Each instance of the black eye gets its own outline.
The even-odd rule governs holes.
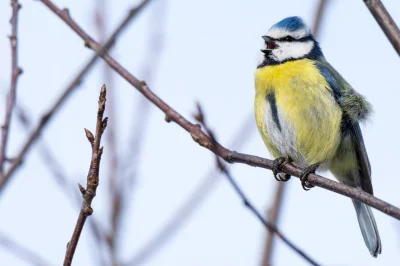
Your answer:
[[[290,42],[294,41],[295,39],[294,38],[290,36],[287,36],[283,38],[283,41]]]

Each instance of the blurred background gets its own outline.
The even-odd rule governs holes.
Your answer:
[[[101,163],[100,184],[92,205],[94,212],[85,226],[72,265],[265,265],[266,228],[246,209],[231,187],[216,169],[214,155],[193,142],[189,134],[175,124],[164,123],[164,115],[130,85],[99,60],[43,131],[4,191],[0,195],[0,265],[60,265],[77,220],[81,202],[77,182],[85,186],[92,150],[82,128],[94,131],[98,94],[103,82],[108,88],[107,111],[109,124],[103,139],[104,151]],[[154,0],[149,3],[124,32],[110,51],[111,55],[132,73],[144,81],[164,100],[187,118],[193,120],[196,101],[200,102],[219,141],[227,147],[242,152],[270,158],[253,121],[254,74],[262,44],[261,36],[275,23],[286,16],[299,15],[312,27],[320,4],[320,0],[296,1],[242,1],[228,0],[180,1]],[[326,0],[317,38],[328,61],[362,94],[374,105],[374,114],[370,122],[362,128],[372,167],[375,196],[400,207],[398,173],[392,170],[398,163],[400,147],[398,113],[400,59],[365,5],[362,1]],[[39,1],[21,0],[18,31],[19,65],[24,71],[18,81],[17,104],[11,125],[7,154],[11,159],[17,154],[31,131],[93,54],[70,28]],[[374,211],[383,243],[383,253],[376,259],[372,258],[364,244],[350,199],[319,188],[304,192],[298,178],[286,182],[277,225],[285,235],[323,265],[397,265],[400,258],[400,223],[378,211]],[[97,40],[104,41],[127,13],[139,1],[83,0],[54,0],[59,8],[68,7],[72,18]],[[232,174],[257,208],[269,219],[278,184],[270,171],[241,164],[231,165]],[[0,7],[0,116],[3,123],[6,94],[9,90],[11,73],[10,26],[11,10],[10,1],[1,1]],[[273,265],[309,265],[277,238],[268,261]],[[400,25],[400,1],[386,0],[384,4],[396,22]],[[328,172],[323,175],[332,178]]]

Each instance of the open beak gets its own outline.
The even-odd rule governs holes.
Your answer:
[[[270,52],[272,50],[276,48],[277,46],[274,40],[271,38],[267,36],[262,36],[262,37],[264,40],[266,45],[266,49],[261,49],[261,52],[265,53],[265,54]]]

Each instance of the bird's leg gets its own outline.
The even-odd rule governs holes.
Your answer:
[[[317,164],[313,164],[303,169],[300,175],[301,184],[304,190],[308,191],[309,190],[314,186],[310,184],[307,180],[308,175],[315,172],[320,165],[319,163],[315,163]]]
[[[284,176],[279,175],[279,168],[282,164],[291,163],[292,161],[292,159],[287,155],[286,157],[282,157],[276,158],[273,162],[273,174],[276,180],[285,182],[289,180],[291,177],[290,175],[286,174],[284,174]]]

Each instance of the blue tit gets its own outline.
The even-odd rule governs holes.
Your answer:
[[[326,60],[318,43],[314,38],[309,27],[298,17],[288,17],[272,26],[263,38],[265,42],[262,52],[262,59],[255,72],[255,115],[257,126],[263,140],[271,154],[275,157],[274,166],[279,167],[285,157],[298,166],[305,169],[301,177],[303,187],[311,186],[306,181],[306,176],[318,167],[322,170],[329,170],[341,182],[347,185],[361,189],[372,195],[373,191],[371,180],[371,168],[359,124],[366,119],[371,112],[371,106],[364,97],[355,91],[351,86]],[[381,242],[376,223],[370,207],[363,203],[353,200],[360,228],[365,242],[372,256],[377,257],[381,252]]]

